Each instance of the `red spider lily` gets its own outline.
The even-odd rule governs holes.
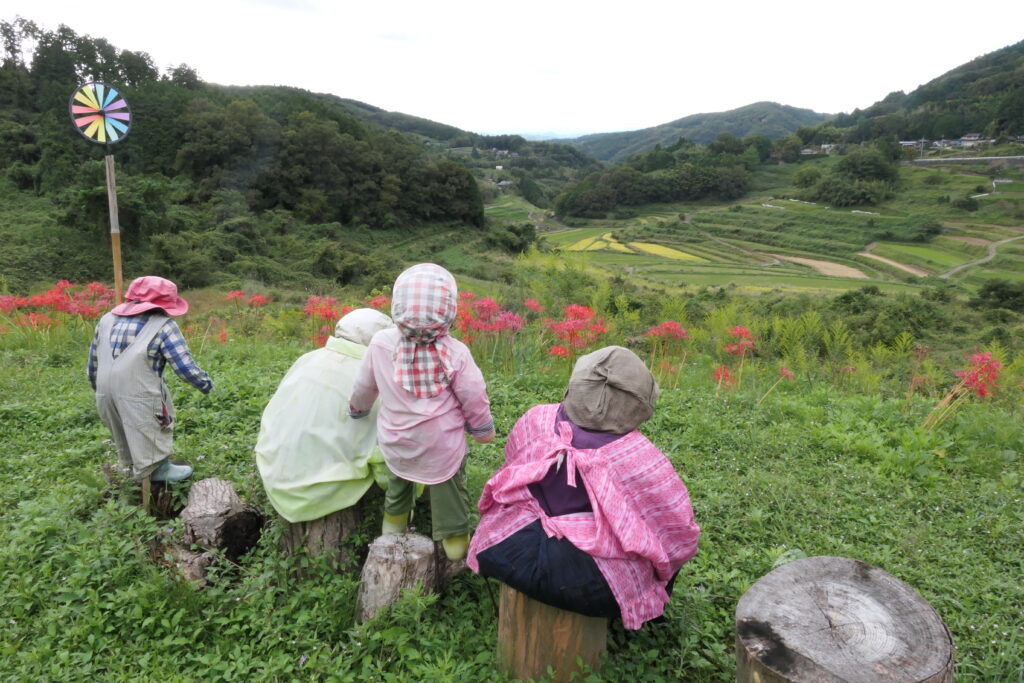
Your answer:
[[[368,306],[376,310],[381,310],[387,307],[390,302],[389,298],[385,295],[376,295],[370,299],[367,303]]]
[[[664,321],[658,326],[649,328],[645,336],[652,338],[677,339],[688,339],[689,337],[686,329],[682,327],[680,323],[673,321]]]
[[[339,312],[339,317],[342,317],[355,310],[352,306],[343,305]]]
[[[731,343],[722,348],[727,353],[742,356],[746,354],[746,352],[754,350],[755,346],[754,342],[748,339],[742,339],[737,343]]]
[[[565,307],[563,312],[566,318],[570,320],[589,320],[593,318],[595,312],[590,308],[580,304],[570,304]]]
[[[968,357],[971,366],[966,369],[956,371],[954,374],[961,379],[965,387],[973,392],[978,396],[983,398],[990,394],[992,389],[996,388],[996,381],[1002,366],[999,360],[992,357],[991,353],[975,353]]]
[[[228,334],[226,328],[221,328],[218,335],[219,342],[223,344],[228,341]]]
[[[724,386],[727,390],[735,385],[736,381],[733,377],[729,368],[723,365],[724,366],[718,366],[713,372],[713,378],[716,383],[716,391],[720,390]]]
[[[792,382],[795,378],[793,373],[788,368],[784,367],[780,367],[779,374],[781,379],[784,379]]]
[[[564,308],[566,319],[561,321],[546,320],[545,323],[559,341],[566,343],[570,348],[577,349],[585,348],[593,343],[601,335],[608,331],[603,318],[593,321],[594,311],[588,307],[577,304],[570,304]]]
[[[327,341],[327,335],[318,333],[314,335],[313,341],[315,346],[319,348],[325,346]]]
[[[730,334],[733,338],[742,339],[750,339],[751,335],[749,329],[743,326],[738,325],[731,328]]]
[[[258,294],[254,294],[249,298],[248,304],[250,307],[257,308],[264,306],[268,303],[268,299],[264,295]]]
[[[534,298],[530,298],[523,302],[523,305],[530,310],[537,312],[542,312],[546,309]]]
[[[6,314],[19,307],[27,303],[26,299],[5,295],[0,297],[0,311]]]
[[[35,312],[31,312],[19,318],[15,323],[19,326],[24,327],[41,328],[46,329],[58,324],[59,321],[51,318],[41,313]]]
[[[501,311],[501,307],[497,302],[490,298],[485,297],[473,302],[472,306],[478,318],[479,319],[488,322]]]
[[[559,358],[565,358],[569,357],[570,353],[569,349],[564,346],[560,345],[553,345],[549,350],[547,354]]]
[[[71,289],[75,286],[67,280],[60,280],[55,285],[57,289],[62,291]]]
[[[950,417],[959,405],[973,393],[980,398],[984,398],[990,395],[993,389],[997,388],[996,382],[1002,367],[1001,362],[988,352],[984,353],[976,352],[968,357],[969,367],[962,370],[955,371],[955,375],[960,378],[960,382],[947,393],[932,410],[921,425],[927,429],[933,428]]]
[[[230,290],[226,296],[226,300],[231,301],[240,301],[244,299],[245,295],[242,290]]]

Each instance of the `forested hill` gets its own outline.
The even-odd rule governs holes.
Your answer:
[[[722,133],[730,133],[740,138],[763,136],[769,139],[778,139],[803,127],[815,125],[827,119],[828,115],[772,102],[759,102],[725,112],[696,114],[672,122],[649,128],[633,131],[595,134],[560,141],[574,146],[588,154],[605,161],[620,162],[635,154],[649,151],[657,145],[668,146],[683,138],[701,144],[708,144]]]
[[[501,164],[488,156],[507,155],[512,189],[532,190],[538,203],[551,199],[582,170],[591,171],[598,162],[565,145],[527,142],[517,136],[484,136],[352,100],[285,87],[234,87],[204,83],[195,69],[183,64],[160,73],[147,53],[117,48],[104,39],[79,34],[65,25],[49,31],[21,18],[0,22],[3,50],[0,73],[0,200],[9,207],[19,204],[19,222],[1,225],[0,288],[55,277],[76,279],[109,277],[109,257],[94,246],[107,240],[107,208],[102,159],[106,149],[77,135],[68,116],[68,98],[79,84],[93,80],[106,81],[124,93],[133,110],[131,134],[110,148],[116,160],[120,219],[124,232],[127,272],[158,271],[189,287],[240,279],[301,284],[326,281],[369,288],[386,283],[403,260],[423,258],[428,254],[394,249],[396,243],[408,244],[413,233],[419,251],[474,243],[522,246],[528,235],[503,233],[515,226],[485,225],[480,177],[493,189],[498,182],[483,171]]]
[[[858,142],[884,136],[893,136],[902,140],[958,138],[970,133],[982,134],[987,138],[996,138],[1002,135],[1024,136],[1024,40],[973,60],[938,77],[908,94],[898,91],[865,109],[839,115],[825,126],[838,129],[846,141]]]

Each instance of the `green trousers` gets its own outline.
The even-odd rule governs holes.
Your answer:
[[[465,487],[464,462],[449,480],[440,483],[426,486],[430,495],[433,540],[438,541],[455,536],[469,534],[468,494]],[[385,512],[390,515],[398,516],[408,513],[414,507],[416,483],[401,478],[391,473],[385,496]]]

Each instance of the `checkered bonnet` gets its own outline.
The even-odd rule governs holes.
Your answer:
[[[448,349],[435,343],[437,339],[447,334],[457,312],[457,286],[454,278],[445,268],[429,263],[414,266],[403,272],[394,284],[391,311],[392,317],[402,336],[394,355],[395,367],[394,380],[417,398],[428,398],[438,395],[450,382],[452,371]]]

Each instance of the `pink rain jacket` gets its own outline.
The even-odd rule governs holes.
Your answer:
[[[696,552],[700,529],[695,522],[687,489],[666,457],[636,429],[602,448],[581,451],[571,447],[572,431],[568,422],[555,423],[558,404],[536,406],[521,417],[510,434],[505,447],[506,462],[486,484],[478,504],[481,518],[472,540],[467,564],[478,573],[477,553],[501,541],[538,518],[549,537],[567,538],[572,544],[592,556],[620,606],[624,627],[634,629],[663,613],[668,597],[665,587],[668,581]],[[562,470],[571,486],[578,470],[586,487],[594,511],[548,518],[527,486],[542,479],[561,453],[565,455]]]

